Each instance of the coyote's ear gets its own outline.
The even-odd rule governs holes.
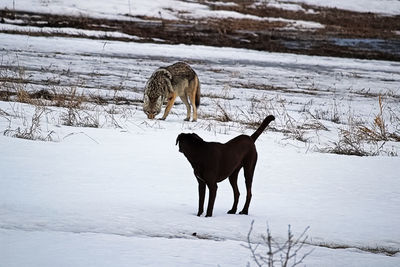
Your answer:
[[[170,80],[172,80],[172,74],[167,70],[165,74],[168,78]]]
[[[162,68],[157,69],[161,72],[162,72],[162,74],[170,80],[172,80],[172,74],[167,69],[163,68]]]

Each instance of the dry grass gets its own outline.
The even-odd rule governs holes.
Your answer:
[[[34,140],[55,141],[54,135],[54,131],[45,131],[42,124],[51,116],[54,123],[58,125],[64,125],[78,127],[93,127],[98,128],[102,126],[101,121],[105,124],[120,128],[122,123],[119,119],[125,119],[133,112],[128,108],[123,106],[138,101],[134,100],[130,100],[123,97],[119,96],[124,80],[119,85],[112,88],[114,93],[112,97],[107,99],[97,95],[86,94],[78,89],[79,85],[67,87],[56,86],[53,84],[46,84],[47,88],[36,91],[32,90],[31,92],[27,90],[28,86],[31,82],[26,77],[24,69],[20,67],[15,68],[3,65],[0,69],[0,101],[6,101],[12,103],[25,103],[35,108],[32,117],[29,112],[13,110],[14,115],[1,110],[0,116],[8,121],[9,126],[3,131],[3,135],[19,138]],[[52,110],[48,107],[54,107]]]
[[[385,152],[383,148],[386,142],[391,141],[398,142],[400,139],[400,135],[396,132],[390,132],[386,123],[385,118],[387,111],[390,113],[390,109],[386,108],[383,97],[379,95],[378,99],[379,111],[370,124],[367,124],[361,121],[357,121],[351,113],[349,116],[347,126],[339,129],[338,141],[333,142],[333,146],[322,149],[321,151],[330,153],[347,155],[366,156],[374,156],[386,153],[391,156],[397,156],[397,152]],[[400,120],[394,121],[397,126],[397,129],[400,125]]]
[[[34,114],[32,116],[30,122],[26,117],[22,117],[23,120],[22,127],[17,127],[16,129],[12,129],[10,125],[3,133],[6,136],[8,136],[30,140],[53,141],[54,131],[49,131],[44,134],[41,126],[41,122],[42,118],[46,111],[45,107],[36,106]],[[9,122],[11,126],[11,121],[9,121]]]
[[[372,124],[372,127],[368,127],[363,125],[358,127],[358,135],[362,136],[364,140],[371,141],[388,141],[389,139],[387,131],[387,126],[383,115],[385,107],[384,108],[383,97],[381,96],[378,97],[379,107],[379,112],[375,117]]]
[[[286,100],[279,96],[272,97],[264,96],[262,97],[249,99],[251,105],[245,105],[246,109],[241,106],[231,106],[227,100],[222,98],[213,101],[216,111],[214,115],[209,114],[201,117],[207,120],[213,120],[224,123],[228,122],[235,123],[242,125],[246,128],[251,128],[256,129],[267,115],[273,114],[276,118],[269,128],[270,130],[280,132],[288,139],[296,140],[303,143],[308,144],[313,140],[318,139],[320,131],[330,131],[330,128],[324,125],[321,120],[327,120],[336,124],[338,128],[338,137],[336,141],[331,141],[331,145],[322,148],[314,147],[317,151],[336,154],[362,156],[373,156],[382,155],[397,156],[397,151],[393,147],[390,151],[390,142],[398,142],[400,139],[400,119],[385,102],[383,96],[378,96],[378,101],[379,111],[374,117],[371,123],[366,122],[357,118],[353,113],[349,112],[348,118],[344,121],[340,118],[337,105],[335,99],[332,107],[324,113],[322,117],[318,114],[314,115],[310,111],[312,103],[311,102],[298,113],[288,110]],[[390,117],[390,127],[387,121]]]
[[[287,88],[278,88],[273,86],[239,82],[235,86],[266,91],[266,93],[246,100],[246,104],[235,106],[231,100],[235,98],[231,83],[226,83],[219,93],[213,94],[203,94],[203,97],[211,99],[211,104],[202,106],[201,118],[205,120],[202,126],[216,132],[228,132],[232,125],[239,126],[244,131],[250,128],[256,129],[267,115],[273,115],[277,118],[268,129],[283,133],[284,138],[298,141],[308,146],[311,141],[319,138],[319,131],[330,131],[324,124],[323,120],[331,121],[337,124],[333,128],[339,127],[337,140],[332,141],[330,146],[318,150],[323,152],[350,155],[367,156],[386,154],[396,156],[398,152],[394,150],[387,152],[386,142],[400,142],[400,120],[398,115],[386,102],[383,96],[377,97],[379,110],[370,123],[358,120],[352,114],[345,122],[339,115],[337,103],[334,98],[333,106],[325,110],[313,109],[313,100],[305,104],[295,104],[301,107],[297,110],[292,110],[294,105],[290,103],[275,90],[286,92]],[[56,86],[52,82],[39,91],[28,92],[27,88],[30,82],[26,77],[25,70],[20,67],[10,68],[1,67],[0,72],[0,84],[2,88],[0,92],[0,100],[12,102],[26,103],[35,107],[35,115],[30,119],[23,118],[23,127],[9,127],[4,131],[5,135],[29,139],[50,139],[53,134],[48,135],[48,131],[40,132],[40,119],[43,115],[40,110],[50,111],[45,107],[58,107],[54,120],[59,125],[64,125],[76,127],[93,127],[98,128],[107,125],[118,128],[123,128],[123,119],[127,119],[131,104],[142,100],[127,99],[120,96],[125,81],[127,77],[123,77],[121,82],[111,88],[113,93],[111,97],[105,98],[93,91],[88,93],[81,91],[79,85],[67,87]],[[0,115],[8,120],[10,125],[13,119],[11,115],[3,111]],[[234,74],[237,79],[240,72]],[[340,127],[339,122],[347,126]],[[314,87],[311,91],[318,91]],[[276,92],[271,96],[272,91]],[[225,126],[225,130],[220,130]]]

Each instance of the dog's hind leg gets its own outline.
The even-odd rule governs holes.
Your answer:
[[[197,216],[201,216],[202,212],[203,214],[204,208],[203,210],[205,197],[206,186],[205,182],[199,179],[197,179],[198,181],[198,188],[199,200],[198,211]]]
[[[207,184],[207,185],[209,189],[209,200],[206,215],[206,217],[210,217],[212,216],[214,204],[216,196],[217,188],[217,184],[215,183],[213,184]]]
[[[253,178],[257,157],[255,157],[255,159],[244,165],[244,172],[246,188],[246,201],[242,211],[239,213],[242,214],[248,215],[248,211],[250,203],[252,196],[252,190],[251,192]]]
[[[237,207],[240,193],[238,189],[237,183],[238,175],[240,168],[236,170],[229,176],[229,181],[232,187],[234,196],[234,200],[233,204],[232,209],[227,212],[229,214],[235,214],[237,210]]]

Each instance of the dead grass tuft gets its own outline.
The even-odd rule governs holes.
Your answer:
[[[10,127],[3,132],[4,135],[13,137],[18,138],[30,140],[53,141],[53,137],[54,131],[47,132],[45,135],[43,135],[41,125],[41,120],[43,115],[45,114],[46,110],[45,108],[40,106],[36,106],[35,111],[30,121],[27,120],[26,117],[23,117],[23,127],[17,127],[15,130]]]
[[[353,115],[349,115],[347,126],[348,127],[339,129],[339,137],[337,142],[333,142],[333,146],[321,150],[321,151],[330,153],[346,155],[367,156],[375,156],[386,152],[382,150],[386,142],[391,141],[397,142],[400,140],[400,136],[395,132],[390,132],[385,121],[386,109],[384,102],[383,97],[379,95],[378,99],[379,111],[373,120],[373,122],[369,125],[362,122],[357,122]],[[397,153],[389,152],[388,154],[392,156],[397,156]],[[400,119],[396,122],[399,128],[400,123]]]

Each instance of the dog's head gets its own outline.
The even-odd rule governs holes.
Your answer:
[[[194,133],[182,133],[178,135],[176,141],[176,145],[180,144],[179,145],[179,152],[183,153],[188,152],[190,152],[190,148],[197,145],[198,145],[205,141],[201,138],[201,137]]]

